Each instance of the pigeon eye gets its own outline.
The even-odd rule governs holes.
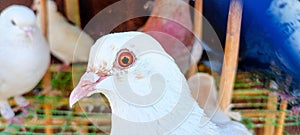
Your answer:
[[[135,58],[133,54],[133,53],[126,49],[125,49],[123,50],[122,50],[119,52],[117,61],[119,66],[122,67],[127,67],[129,66],[134,62]]]
[[[16,24],[14,20],[11,20],[11,22],[15,27]]]

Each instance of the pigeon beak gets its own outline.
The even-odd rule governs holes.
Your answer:
[[[79,83],[78,84],[71,93],[69,100],[70,107],[72,108],[73,105],[80,100],[85,97],[89,95],[91,95],[92,92],[93,94],[96,89],[95,86],[103,80],[109,76],[99,76],[95,73],[91,72],[86,72],[81,78]]]
[[[38,10],[37,9],[37,8],[36,4],[32,4],[34,5],[31,5],[31,9],[34,11]]]
[[[26,26],[21,28],[32,41],[33,39],[33,27],[29,26]]]

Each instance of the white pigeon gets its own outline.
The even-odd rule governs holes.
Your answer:
[[[91,49],[90,56],[86,73],[82,76],[80,82],[72,92],[69,101],[71,106],[83,98],[91,95],[95,93],[103,93],[109,100],[112,112],[112,123],[111,134],[116,135],[120,134],[129,135],[139,134],[152,135],[164,134],[195,135],[204,134],[206,135],[231,134],[231,132],[223,132],[222,129],[211,122],[209,117],[206,116],[202,108],[200,108],[190,92],[186,79],[174,61],[172,57],[169,56],[155,39],[147,34],[140,32],[126,32],[111,34],[104,36],[97,40],[95,44]]]
[[[247,128],[242,124],[236,121],[231,120],[230,117],[232,117],[240,121],[241,119],[241,115],[237,112],[232,112],[229,110],[226,112],[221,111],[218,106],[217,91],[215,84],[214,78],[208,74],[204,73],[198,73],[188,78],[188,82],[191,92],[193,96],[197,101],[199,105],[204,111],[208,116],[212,118],[211,121],[214,123],[224,131],[230,132],[234,135],[251,135],[251,134]]]
[[[41,79],[45,73],[49,65],[50,61],[50,50],[47,43],[44,38],[42,34],[39,30],[36,25],[36,18],[33,11],[25,6],[17,5],[13,5],[3,10],[0,16],[0,61],[1,65],[0,76],[0,109],[2,117],[8,120],[12,123],[17,123],[21,122],[20,117],[14,117],[14,113],[7,101],[8,98],[13,97],[18,105],[23,109],[29,108],[29,102],[21,95],[33,89],[38,83]]]
[[[87,34],[78,27],[78,26],[70,24],[63,16],[64,15],[60,14],[57,10],[57,7],[55,2],[51,0],[47,0],[48,25],[48,39],[50,46],[51,53],[65,64],[65,65],[69,65],[70,63],[83,62],[87,62],[88,60],[89,55],[89,51],[91,47],[94,43],[94,40]],[[40,11],[40,0],[35,0],[33,8],[34,7],[37,11],[37,19],[38,25],[41,24],[41,15],[39,11]]]

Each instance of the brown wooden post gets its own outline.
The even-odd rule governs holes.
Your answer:
[[[53,122],[52,121],[52,114],[51,110],[53,109],[52,105],[49,103],[45,102],[43,105],[44,110],[45,114],[44,113],[45,117],[45,121],[44,121],[46,126],[45,131],[46,134],[53,134],[53,131],[52,126],[51,128]]]
[[[242,4],[243,4],[242,0],[231,0],[228,17],[228,19],[226,37],[225,50],[224,57],[224,61],[222,69],[221,79],[220,86],[220,90],[218,94],[220,108],[224,111],[227,109],[231,102],[232,95],[232,91],[234,83],[237,66],[239,48],[240,34],[241,25],[242,13]]]
[[[81,27],[80,8],[79,10],[79,0],[66,0],[64,1],[65,7],[65,11],[67,18],[73,22],[79,27]],[[89,133],[88,132],[88,127],[89,121],[80,121],[73,124],[78,124],[79,128],[78,130],[80,130],[79,132],[83,134]],[[80,107],[75,107],[75,110],[73,110],[77,113],[82,111]],[[72,72],[72,70],[74,67],[71,67],[73,68],[68,70],[71,72]]]
[[[287,108],[287,100],[283,99],[281,101],[280,108],[280,112],[278,118],[278,123],[277,121],[278,126],[276,130],[276,135],[283,135],[284,127],[285,120]]]
[[[41,22],[41,28],[42,32],[47,40],[48,38],[48,21],[47,6],[47,0],[40,0],[40,6]]]
[[[46,39],[47,41],[48,39],[48,21],[47,4],[47,0],[40,0],[40,8],[39,6],[41,17],[41,28],[42,32]],[[50,104],[46,104],[48,103],[46,101],[43,105],[45,116],[45,125],[47,125],[45,129],[45,133],[48,134],[53,134],[53,131],[51,127],[50,126],[52,125],[52,121],[51,116],[52,116],[51,112],[52,108]],[[44,91],[48,91],[51,90],[51,73],[49,69],[49,67],[46,73],[43,78],[43,89]]]
[[[73,22],[78,26],[81,27],[80,12],[79,5],[79,1],[77,0],[64,0],[65,4],[65,11],[67,18]]]
[[[276,115],[278,99],[276,94],[274,93],[270,93],[268,99],[267,106],[267,110],[271,113],[267,113],[265,118],[265,122],[264,133],[262,134],[267,135],[274,135],[275,133],[275,127],[274,123],[276,122]]]
[[[202,20],[203,4],[203,0],[195,0],[194,19],[194,33],[201,41],[202,37]],[[197,71],[198,70],[197,63],[193,64],[191,68],[189,70],[187,77],[188,78],[195,74]]]

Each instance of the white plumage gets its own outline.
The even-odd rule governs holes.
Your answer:
[[[50,46],[51,52],[52,54],[60,60],[64,62],[64,64],[69,65],[70,63],[79,62],[87,62],[88,60],[90,47],[94,44],[94,40],[87,34],[78,27],[78,26],[70,24],[57,10],[57,7],[54,1],[50,0],[48,0],[47,2],[48,24],[48,38]],[[38,24],[41,24],[41,19],[39,11],[39,0],[35,0],[34,5],[34,6],[37,10],[37,20]]]
[[[154,134],[165,134],[196,135],[203,134],[207,135],[228,134],[232,133],[223,133],[221,128],[216,126],[198,105],[192,96],[185,78],[172,58],[167,54],[156,40],[147,34],[139,32],[128,32],[124,33],[117,33],[108,35],[98,39],[93,48],[92,46],[87,71],[82,77],[78,85],[72,92],[70,96],[70,104],[71,106],[84,97],[97,93],[103,93],[109,100],[112,111],[112,125],[111,134],[122,134],[126,135],[139,134],[153,135]]]
[[[2,116],[7,119],[14,119],[14,114],[7,101],[7,99],[14,96],[16,101],[19,106],[24,107],[28,105],[28,103],[21,95],[33,89],[41,79],[46,71],[48,67],[50,59],[50,51],[48,45],[45,40],[43,36],[39,30],[36,25],[36,19],[33,11],[28,8],[24,6],[17,5],[13,5],[3,10],[0,16],[0,61],[1,65],[0,76],[0,108]]]

